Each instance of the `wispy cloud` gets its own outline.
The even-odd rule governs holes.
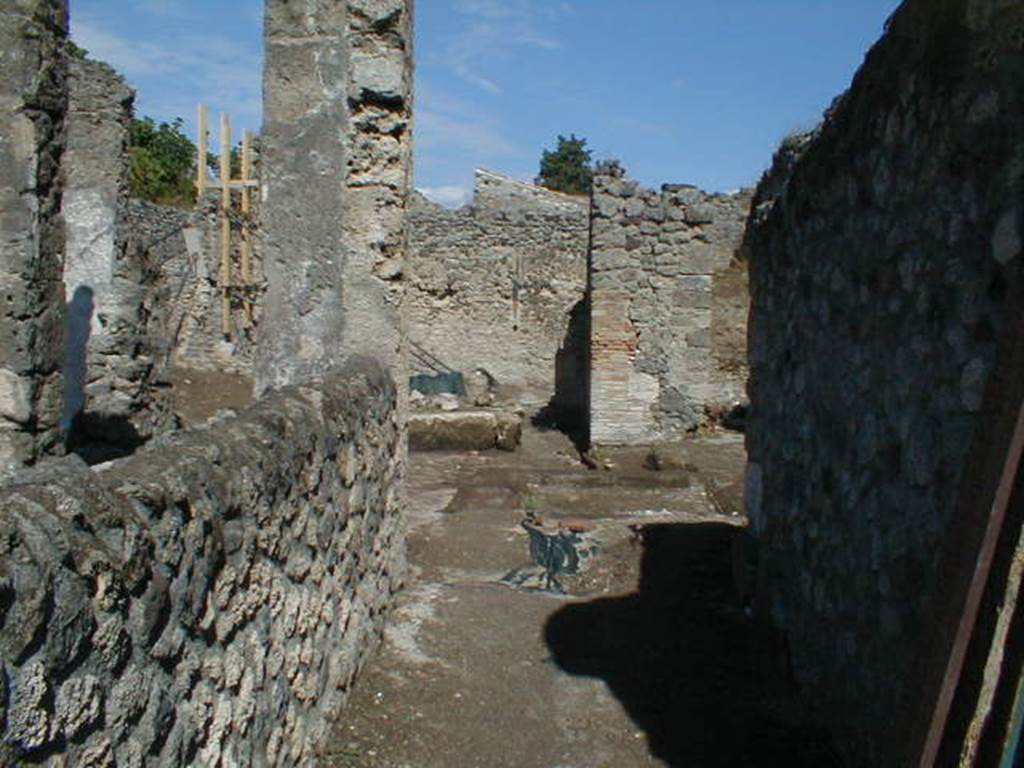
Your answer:
[[[76,20],[73,24],[72,36],[76,43],[87,50],[91,58],[109,63],[129,79],[168,73],[176,69],[179,63],[175,61],[175,52],[157,43],[140,40],[131,40],[109,33],[87,21]]]
[[[420,109],[417,118],[417,142],[420,150],[432,152],[447,148],[472,157],[487,158],[517,157],[523,154],[523,150],[493,127],[487,124],[486,119],[481,115],[471,115],[459,116],[437,112],[427,109]]]
[[[87,16],[73,19],[72,38],[94,58],[110,63],[138,90],[137,111],[164,120],[181,116],[191,128],[196,103],[207,103],[215,111],[228,111],[235,119],[236,125],[258,128],[261,112],[261,52],[226,35],[196,34],[190,27],[176,28],[173,24],[160,33],[130,37],[109,32]],[[173,5],[162,0],[151,0],[147,5],[147,13],[159,14],[164,6]]]
[[[547,2],[543,0],[452,0],[454,9],[453,30],[438,58],[448,70],[462,80],[490,93],[497,94],[502,92],[501,84],[491,72],[496,64],[514,59],[521,49],[555,50],[562,46],[561,40],[546,31],[554,21],[572,13],[572,6],[566,2]]]

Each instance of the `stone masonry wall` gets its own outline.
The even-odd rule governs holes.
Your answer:
[[[62,189],[60,162],[64,147],[64,120],[67,107],[67,60],[62,46],[67,31],[67,5],[63,0],[13,0],[0,15],[0,71],[0,193],[0,325],[0,466],[32,462],[42,455],[59,450],[62,441],[59,426],[61,406],[60,366],[63,352],[63,284],[61,278],[64,231],[60,213]]]
[[[356,359],[316,388],[289,388],[271,393],[246,412],[196,430],[159,438],[126,460],[94,473],[76,458],[46,461],[0,490],[0,765],[104,766],[310,765],[363,660],[379,641],[386,608],[404,573],[404,558],[396,486],[401,473],[401,426],[396,415],[397,389],[377,364]]]
[[[1004,323],[1003,301],[1020,261],[1024,205],[1024,6],[994,0],[909,0],[897,11],[852,84],[814,135],[789,141],[758,195],[750,236],[751,291],[748,510],[760,547],[758,600],[785,634],[795,676],[832,725],[849,765],[878,765],[908,674],[929,632],[920,615],[933,583],[943,535],[978,418],[983,392]]]
[[[431,372],[417,364],[419,347],[468,378],[476,368],[484,368],[508,395],[530,406],[546,405],[556,394],[556,374],[563,373],[563,390],[585,380],[586,369],[576,360],[587,343],[573,310],[585,300],[588,222],[587,202],[484,171],[478,171],[473,204],[458,210],[447,210],[419,196],[410,213],[409,292],[407,298],[413,372]],[[580,399],[575,408],[583,409],[586,402]]]
[[[190,212],[132,199],[128,205],[127,234],[130,259],[142,267],[145,287],[145,333],[159,369],[170,366],[251,374],[255,355],[255,328],[247,327],[240,301],[233,302],[231,339],[224,339],[221,321],[221,294],[218,288],[220,264],[220,231],[213,202]],[[233,267],[236,281],[240,272],[239,236],[237,231],[233,237]],[[259,286],[263,280],[260,255],[257,249],[253,254],[254,278]],[[259,323],[262,291],[254,291],[255,321]]]
[[[713,351],[713,339],[728,339],[725,328],[744,325],[744,301],[735,302],[731,309],[723,303],[717,316],[712,310],[716,275],[728,273],[743,297],[742,270],[736,267],[751,195],[711,195],[687,185],[665,185],[660,193],[644,189],[626,177],[618,165],[605,166],[595,177],[591,213],[591,440],[597,444],[636,444],[676,438],[700,425],[707,405],[728,404],[742,397],[745,369],[741,354],[723,344]],[[713,321],[724,327],[722,333],[714,333]]]
[[[64,405],[62,420],[65,429],[72,429],[71,440],[99,440],[127,442],[150,435],[163,419],[149,383],[154,363],[144,326],[145,276],[142,262],[126,249],[128,168],[126,147],[128,127],[134,95],[123,79],[105,64],[74,57],[70,60],[66,150],[63,158],[66,181],[62,204],[66,228],[66,248],[63,277],[68,305],[65,312]]]
[[[257,390],[304,379],[351,353],[364,353],[382,359],[404,381],[406,366],[401,305],[406,241],[405,212],[411,181],[412,36],[410,0],[354,0],[325,4],[299,4],[278,0],[267,0],[265,18],[264,125],[261,137],[264,261],[268,282],[256,364]]]

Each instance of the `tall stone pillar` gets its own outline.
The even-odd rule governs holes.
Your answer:
[[[64,209],[66,224],[66,250],[64,276],[66,298],[63,426],[67,429],[84,410],[94,423],[93,431],[129,430],[129,418],[141,408],[145,375],[151,365],[148,357],[140,357],[142,328],[142,275],[126,257],[123,231],[128,175],[126,144],[134,94],[121,76],[104,63],[73,58],[69,63],[69,103],[66,135]],[[95,437],[116,440],[117,434],[99,434]]]
[[[28,463],[60,446],[59,420],[61,401],[60,370],[62,347],[63,284],[62,280],[63,226],[60,213],[62,185],[61,169],[66,105],[66,60],[63,48],[67,27],[67,0],[9,0],[0,12],[0,261],[0,466]]]
[[[401,386],[406,377],[402,307],[406,236],[405,211],[411,184],[412,0],[358,0],[299,3],[287,0],[266,0],[265,27],[264,120],[262,136],[264,262],[268,285],[256,359],[257,392],[315,376],[354,353],[375,357],[391,370]]]

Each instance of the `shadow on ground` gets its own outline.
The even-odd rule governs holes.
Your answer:
[[[839,765],[824,731],[788,717],[765,681],[765,649],[741,607],[731,584],[730,551],[737,527],[719,524],[681,525],[652,525],[644,529],[640,586],[636,594],[569,605],[553,615],[545,626],[545,639],[559,668],[570,674],[602,678],[638,726],[646,733],[651,753],[671,766],[813,766],[817,768]]]

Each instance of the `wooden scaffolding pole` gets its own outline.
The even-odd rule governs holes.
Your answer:
[[[244,296],[244,314],[247,327],[252,327],[254,320],[253,304],[251,293],[253,279],[252,270],[252,249],[250,224],[251,200],[250,187],[245,183],[252,180],[252,132],[246,129],[243,135],[241,171],[241,179],[243,183],[241,189],[242,234],[241,251],[241,267]]]
[[[220,131],[220,160],[219,165],[221,189],[221,267],[220,271],[222,300],[222,333],[229,340],[231,333],[230,264],[230,245],[231,225],[229,216],[231,204],[231,133],[230,120],[227,113],[222,113]]]

